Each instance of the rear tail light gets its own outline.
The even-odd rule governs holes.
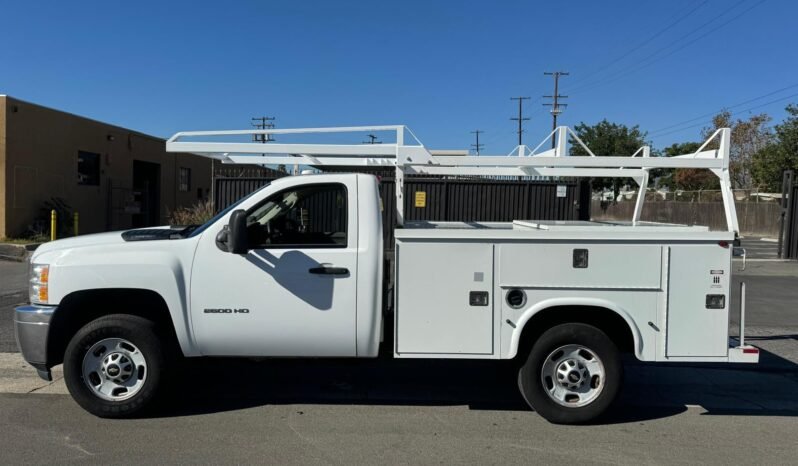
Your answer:
[[[706,309],[725,309],[725,295],[719,294],[707,294],[706,297]]]

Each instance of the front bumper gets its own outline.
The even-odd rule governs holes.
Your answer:
[[[56,306],[24,305],[15,308],[14,328],[18,347],[24,359],[36,369],[40,377],[48,381],[52,378],[47,362],[47,346],[49,327],[52,317],[57,308]]]

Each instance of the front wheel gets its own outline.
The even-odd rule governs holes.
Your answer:
[[[519,389],[529,405],[548,421],[560,424],[574,424],[588,422],[601,415],[611,404],[619,391],[622,379],[622,365],[617,348],[610,338],[598,328],[585,324],[562,324],[547,330],[534,344],[527,359],[519,371],[518,378]]]
[[[127,417],[136,414],[152,403],[160,387],[165,364],[161,341],[158,336],[153,322],[137,316],[127,315],[109,315],[92,321],[78,331],[67,346],[64,359],[64,378],[69,392],[79,405],[96,416],[110,418]]]

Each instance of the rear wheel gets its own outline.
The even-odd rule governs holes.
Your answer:
[[[69,392],[79,405],[94,415],[110,418],[132,416],[151,404],[158,393],[166,363],[159,338],[153,322],[140,317],[128,315],[110,315],[92,321],[77,332],[67,347],[64,360],[64,377]]]
[[[595,327],[585,324],[561,324],[548,330],[536,341],[518,375],[519,388],[527,403],[543,417],[553,423],[572,424],[588,422],[601,415],[611,404],[619,391],[622,379],[622,366],[617,348],[605,333]]]

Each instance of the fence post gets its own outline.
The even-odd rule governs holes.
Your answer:
[[[51,212],[50,233],[51,241],[57,240],[56,239],[56,232],[57,218],[57,214],[55,209],[52,209]]]
[[[794,233],[792,213],[792,203],[795,201],[792,199],[793,185],[793,181],[794,172],[791,170],[785,170],[783,174],[782,195],[780,201],[781,206],[780,219],[781,223],[779,232],[778,251],[778,257],[783,259],[788,258],[794,253],[791,250],[791,238]]]
[[[73,228],[74,236],[78,236],[79,232],[79,216],[78,212],[74,212],[73,217]]]

